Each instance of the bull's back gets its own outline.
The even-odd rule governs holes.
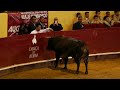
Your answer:
[[[58,37],[53,37],[48,39],[48,44],[47,49],[52,50],[54,50],[56,45],[61,41],[63,37],[61,36],[56,36]]]
[[[84,43],[79,40],[73,38],[61,36],[57,36],[57,37],[50,38],[48,41],[48,49],[53,50],[59,51],[62,52],[69,50],[69,52],[71,48],[72,49],[76,47],[81,45],[82,47],[83,44]]]

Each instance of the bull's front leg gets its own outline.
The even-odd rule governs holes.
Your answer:
[[[58,62],[60,57],[59,54],[56,54],[56,56],[55,67],[56,69],[58,66]]]
[[[67,69],[67,68],[68,56],[67,58],[63,58],[65,65],[63,69]]]
[[[80,63],[81,59],[76,59],[75,62],[77,63],[77,67],[76,74],[80,73],[79,72]]]
[[[86,69],[85,74],[88,74],[88,57],[85,57],[84,60],[85,65]]]

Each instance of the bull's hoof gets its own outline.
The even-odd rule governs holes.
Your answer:
[[[88,74],[88,72],[85,72],[85,74]]]
[[[57,68],[57,65],[55,65],[55,68]]]
[[[76,71],[76,74],[79,74],[79,71]]]

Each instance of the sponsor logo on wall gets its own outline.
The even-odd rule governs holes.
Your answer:
[[[8,37],[10,37],[14,35],[18,35],[19,29],[21,22],[28,23],[31,17],[32,16],[36,16],[37,20],[39,20],[39,19],[42,15],[45,19],[45,24],[47,28],[48,26],[48,11],[29,11],[31,12],[26,12],[12,13],[8,13]]]
[[[39,46],[35,46],[37,43],[36,35],[35,34],[32,40],[32,42],[33,46],[31,47],[29,47],[29,52],[31,52],[31,55],[30,53],[29,58],[37,58],[38,56],[37,50],[38,51],[39,50]]]

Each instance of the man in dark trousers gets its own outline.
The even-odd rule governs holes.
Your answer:
[[[54,23],[50,25],[50,28],[54,29],[52,30],[55,31],[61,31],[63,28],[61,24],[59,23],[58,22],[58,18],[54,18]]]
[[[36,26],[36,16],[32,16],[28,25],[28,29],[27,27],[28,31],[28,35],[29,33],[30,35],[31,31],[35,30]]]
[[[82,17],[80,16],[79,15],[78,20],[77,22],[73,24],[73,30],[78,30],[83,28],[84,27],[82,23]]]

